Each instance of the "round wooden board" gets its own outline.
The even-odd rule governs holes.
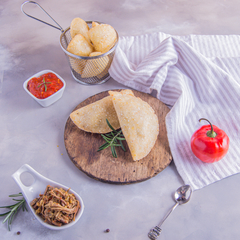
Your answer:
[[[139,182],[149,179],[159,173],[167,167],[173,159],[170,151],[165,124],[165,117],[169,111],[167,106],[157,99],[148,94],[133,90],[135,96],[138,97],[147,102],[151,105],[158,117],[159,121],[159,135],[154,147],[146,157],[138,161],[133,161],[131,155],[131,154],[125,141],[124,140],[126,151],[125,153],[121,148],[116,148],[118,158],[113,158],[110,147],[99,152],[97,152],[98,148],[105,142],[100,134],[89,133],[79,129],[72,121],[69,116],[65,126],[64,139],[67,152],[70,158],[76,167],[92,178],[104,182],[116,184],[127,184]],[[74,110],[75,110],[84,106],[90,104],[107,96],[109,96],[108,91],[106,91],[93,96],[80,103]]]

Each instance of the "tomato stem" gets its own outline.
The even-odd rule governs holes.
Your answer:
[[[204,118],[199,119],[199,123],[201,120],[203,120],[207,121],[210,125],[211,127],[211,131],[209,131],[206,133],[208,137],[215,138],[217,134],[215,133],[217,132],[213,131],[213,127],[210,121]]]

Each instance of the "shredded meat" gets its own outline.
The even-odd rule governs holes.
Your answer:
[[[69,189],[66,191],[61,188],[60,189],[52,187],[53,186],[48,185],[45,190],[44,194],[39,194],[39,197],[34,199],[31,203],[31,205],[38,215],[40,215],[44,220],[46,222],[52,225],[59,226],[61,226],[70,223],[70,222],[75,220],[75,217],[81,207],[79,202],[76,198],[74,194],[69,194]]]

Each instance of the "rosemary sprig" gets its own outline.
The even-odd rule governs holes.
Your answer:
[[[108,125],[112,130],[112,131],[106,134],[101,134],[101,135],[106,142],[101,146],[99,147],[98,151],[104,150],[105,149],[109,147],[111,147],[111,151],[114,158],[117,158],[117,155],[115,147],[121,146],[120,147],[124,150],[122,151],[126,151],[123,145],[122,141],[126,140],[125,139],[123,133],[122,135],[122,130],[120,130],[118,131],[113,128],[109,122],[107,118],[106,121]]]
[[[47,91],[47,85],[45,84],[50,84],[52,82],[45,82],[45,77],[43,80],[43,83],[42,83],[36,87],[39,87],[44,84],[45,92]]]
[[[0,217],[5,216],[6,216],[4,220],[3,219],[3,223],[7,222],[9,232],[11,230],[11,226],[14,216],[17,214],[18,210],[22,208],[23,211],[28,211],[26,207],[26,200],[22,196],[22,199],[16,199],[13,197],[19,197],[24,195],[21,194],[23,193],[21,193],[17,194],[10,195],[8,196],[13,198],[11,199],[17,202],[17,203],[8,206],[4,206],[0,207],[1,208],[5,208],[10,209],[9,211],[2,214],[0,214]]]

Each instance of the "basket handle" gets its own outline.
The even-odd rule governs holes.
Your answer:
[[[21,6],[21,11],[27,16],[41,22],[57,29],[61,31],[62,32],[64,32],[63,28],[45,11],[37,2],[33,1],[25,1]],[[35,4],[44,12],[55,22],[57,26],[55,26],[46,22],[43,21],[28,14],[23,10],[23,6],[28,3],[32,3]]]

